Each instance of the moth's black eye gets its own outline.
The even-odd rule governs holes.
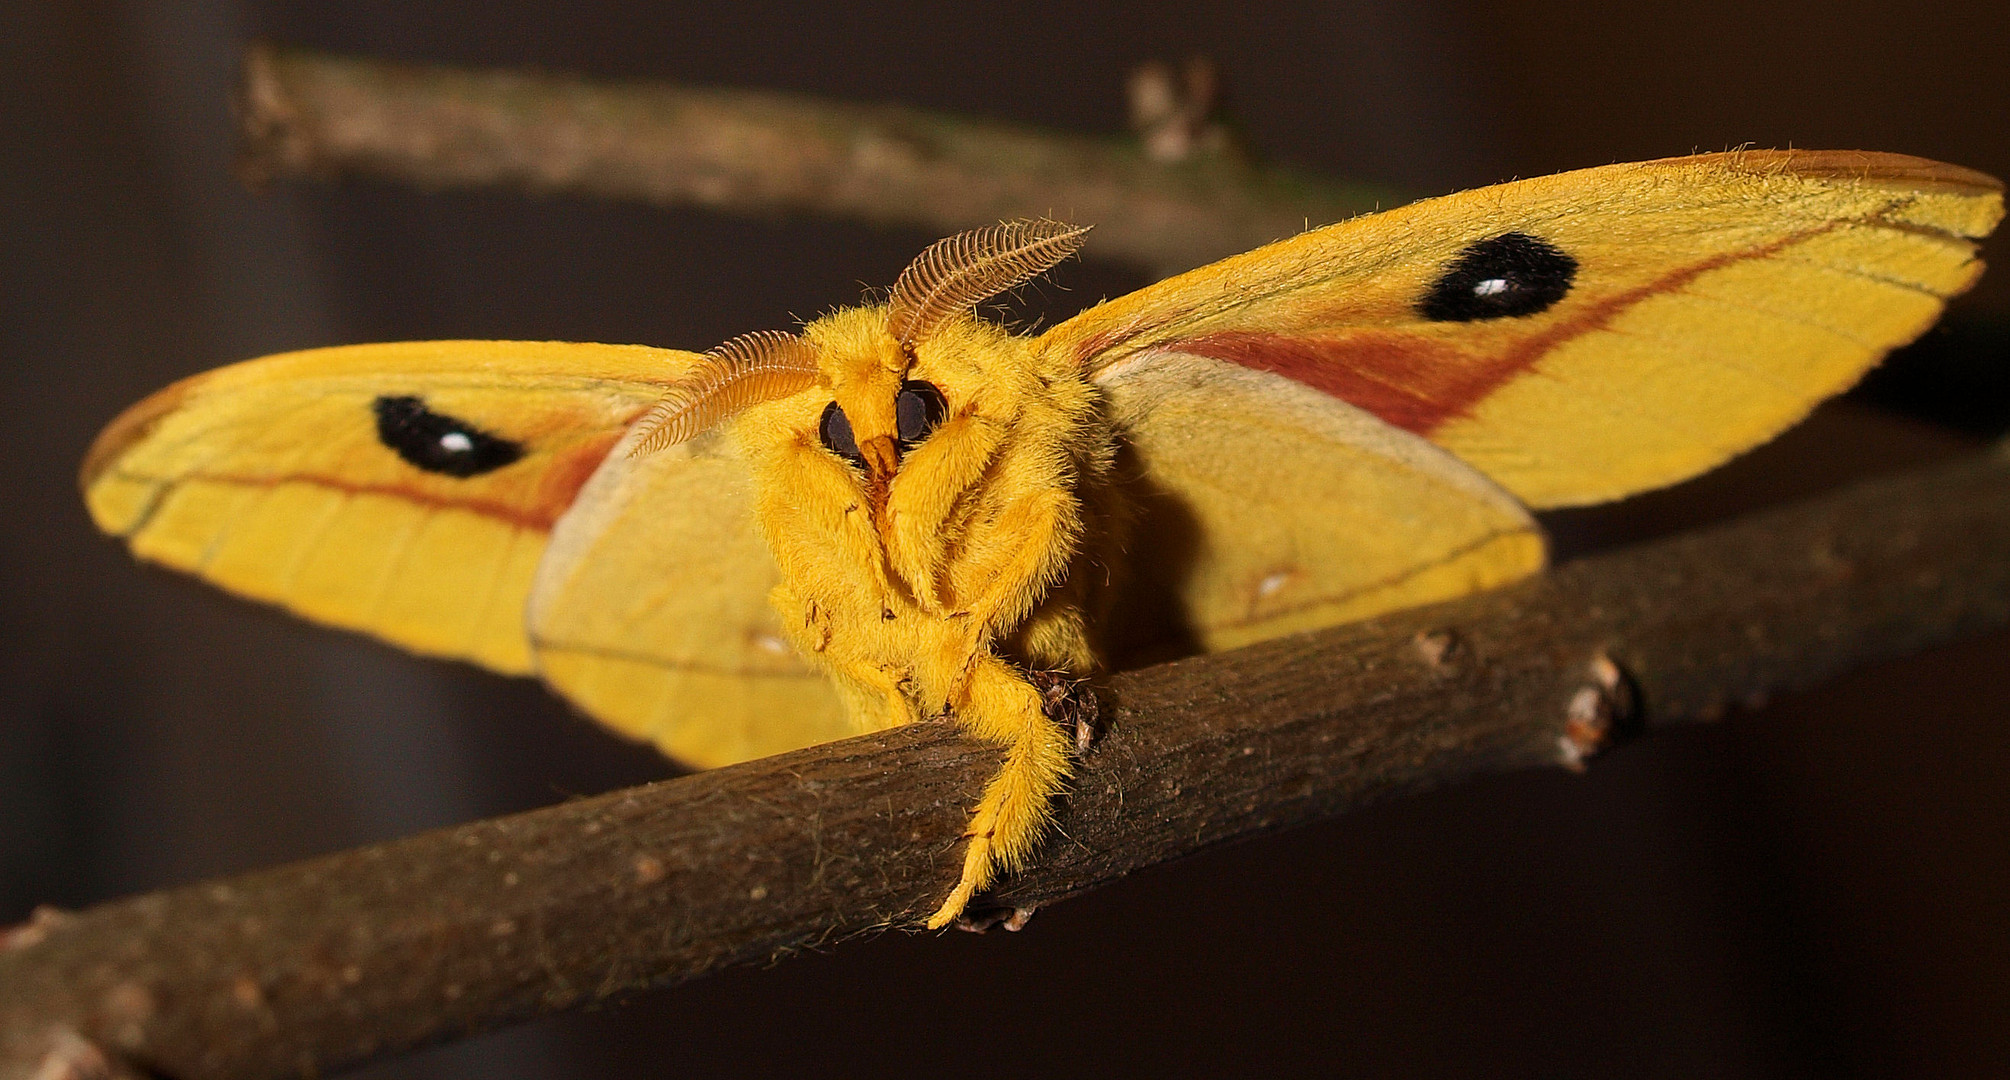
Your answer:
[[[1513,232],[1473,243],[1457,256],[1419,302],[1418,311],[1432,321],[1470,321],[1528,315],[1547,309],[1565,296],[1571,288],[1577,261],[1550,243],[1524,233]]]
[[[429,409],[417,396],[384,396],[376,398],[372,404],[379,440],[407,462],[425,471],[465,478],[497,470],[522,458],[524,448],[518,443],[484,432],[470,423]]]
[[[895,400],[897,451],[905,452],[924,440],[939,425],[946,413],[946,402],[939,390],[927,382],[909,380],[904,383]],[[861,468],[865,467],[865,461],[859,450],[849,419],[834,400],[823,410],[818,427],[820,441],[825,447]]]
[[[834,400],[825,407],[819,422],[819,437],[824,446],[859,467],[865,467],[865,461],[859,450],[848,418]]]
[[[911,380],[904,383],[896,399],[896,416],[897,436],[902,450],[909,449],[924,440],[942,421],[946,413],[946,402],[940,391],[928,382]]]

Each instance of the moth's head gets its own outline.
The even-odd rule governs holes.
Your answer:
[[[931,245],[899,276],[886,306],[847,309],[814,321],[799,335],[767,330],[736,338],[708,353],[709,362],[647,417],[630,453],[642,454],[680,443],[753,405],[819,388],[830,394],[815,433],[825,447],[865,469],[868,491],[885,493],[904,451],[924,438],[946,414],[945,381],[982,381],[986,358],[997,356],[1005,334],[970,317],[979,303],[1039,275],[1078,249],[1088,228],[1044,220],[1010,222],[953,236]],[[958,396],[965,399],[978,388],[966,385]]]
[[[822,383],[833,399],[819,418],[819,436],[826,446],[862,463],[874,483],[884,486],[895,472],[903,443],[913,443],[918,435],[911,422],[904,438],[901,422],[901,396],[915,358],[912,348],[888,330],[884,308],[854,308],[820,318],[805,327],[802,337],[816,355]]]
[[[815,416],[814,440],[864,472],[868,491],[884,491],[904,461],[949,416],[966,412],[998,420],[1015,413],[1019,397],[1038,382],[1024,361],[1031,354],[1025,344],[996,325],[964,315],[946,321],[908,350],[887,334],[887,307],[864,307],[838,311],[806,325],[801,336],[817,357],[829,395]]]

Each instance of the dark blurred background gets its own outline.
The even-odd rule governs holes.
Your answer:
[[[1147,58],[1213,57],[1250,143],[1274,159],[1423,194],[1578,167],[1749,144],[1908,151],[2010,176],[2010,4],[1700,1],[1666,13],[1635,5],[1293,0],[1231,5],[1024,2],[981,13],[897,0],[826,6],[500,0],[11,2],[0,6],[0,276],[4,526],[0,526],[0,924],[47,902],[71,907],[670,775],[653,753],[603,734],[538,689],[293,621],[132,560],[88,525],[73,477],[89,438],[122,407],[174,378],[249,355],[347,341],[447,337],[592,339],[695,348],[857,300],[934,237],[818,220],[747,219],[502,193],[431,194],[366,184],[247,191],[233,181],[226,93],[248,38],[428,61],[536,67],[902,102],[1088,133],[1121,133],[1125,72]],[[1615,1076],[1983,1076],[2010,1067],[2010,690],[2010,638],[1998,636],[1866,671],[1819,691],[1621,749],[1580,778],[1559,771],[1499,777],[1206,855],[1043,912],[1022,935],[886,936],[504,1032],[369,1070],[369,1077],[1327,1074]],[[1874,385],[1716,477],[1614,508],[1555,520],[1565,554],[1678,528],[1969,448],[2004,426],[2010,274],[2000,271]],[[1091,261],[1066,271],[1048,303],[1080,304],[1145,283],[1134,270]]]

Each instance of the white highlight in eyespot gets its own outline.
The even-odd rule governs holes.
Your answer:
[[[1273,595],[1284,587],[1291,580],[1293,573],[1285,571],[1278,571],[1268,575],[1261,580],[1258,585],[1258,596],[1265,598]]]
[[[780,655],[786,655],[789,651],[787,644],[778,637],[768,634],[760,634],[755,637],[755,643],[764,650]]]
[[[1508,290],[1509,286],[1508,280],[1504,278],[1493,278],[1480,281],[1473,286],[1474,295],[1483,297],[1497,295]]]
[[[452,453],[465,453],[471,451],[474,445],[472,439],[465,433],[457,431],[450,431],[440,436],[439,445],[445,450]]]

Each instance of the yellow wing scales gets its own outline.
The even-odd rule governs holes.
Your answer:
[[[1766,439],[1860,377],[1884,352],[1917,336],[1981,271],[1972,244],[2002,217],[2001,185],[1982,174],[1899,155],[1786,151],[1721,154],[1584,170],[1440,198],[1321,229],[1178,277],[1085,312],[1044,335],[1046,346],[1071,351],[1094,371],[1152,349],[1203,355],[1297,378],[1448,448],[1536,508],[1605,500],[1684,479]],[[1567,297],[1541,313],[1484,321],[1432,321],[1419,314],[1418,301],[1462,250],[1508,232],[1534,236],[1574,258],[1578,275]]]
[[[703,361],[699,354],[639,347],[563,343],[449,341],[342,347],[268,357],[185,380],[130,409],[101,436],[83,470],[85,500],[101,529],[126,538],[135,554],[317,621],[369,633],[422,654],[468,660],[507,674],[537,674],[595,718],[696,765],[722,764],[853,733],[829,688],[787,649],[766,598],[775,576],[743,500],[751,486],[743,461],[714,458],[711,470],[662,475],[677,455],[658,455],[643,502],[580,495],[632,425]],[[372,413],[385,397],[414,399],[430,413],[518,446],[521,457],[488,471],[462,477],[418,469],[385,444]],[[616,492],[634,470],[624,455],[593,492]],[[574,541],[546,566],[549,538],[567,520]],[[535,590],[544,638],[534,650],[525,615]],[[590,550],[590,566],[567,554]]]
[[[107,429],[84,466],[85,499],[101,529],[125,537],[139,557],[198,574],[241,595],[279,604],[308,618],[371,633],[421,653],[467,659],[513,675],[533,671],[521,614],[545,536],[625,427],[660,396],[694,354],[635,347],[530,342],[420,342],[310,350],[229,367],[184,381],[137,405]],[[372,416],[373,402],[389,394],[421,397],[427,407],[522,445],[522,459],[479,476],[436,475],[413,467],[381,444]]]
[[[781,578],[754,522],[752,475],[731,439],[715,434],[637,458],[626,453],[634,438],[617,446],[555,532],[533,587],[526,618],[539,668],[548,682],[597,718],[632,736],[652,741],[680,760],[708,768],[859,733],[828,683],[790,650],[768,595]]]
[[[1137,470],[1133,492],[1142,520],[1137,532],[1154,540],[1134,554],[1132,589],[1178,598],[1179,631],[1195,646],[1212,651],[1454,597],[1510,582],[1542,568],[1545,547],[1539,530],[1520,503],[1473,469],[1426,441],[1286,378],[1200,357],[1152,353],[1105,372],[1101,382]]]

